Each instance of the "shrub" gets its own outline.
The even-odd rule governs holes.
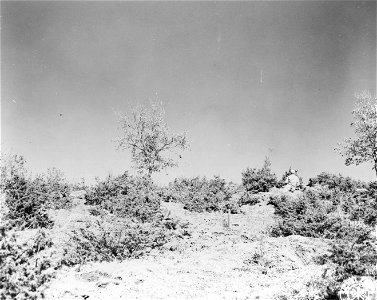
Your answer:
[[[116,259],[121,260],[128,258],[137,258],[147,253],[152,249],[162,246],[170,238],[171,234],[163,222],[146,223],[136,222],[117,217],[106,212],[99,215],[96,219],[92,219],[86,222],[84,227],[73,231],[65,251],[63,263],[67,265],[71,265],[93,261],[111,261]],[[173,221],[169,223],[175,224]]]
[[[54,270],[58,268],[59,264],[55,263],[51,256],[45,253],[52,246],[52,242],[46,235],[44,231],[39,230],[33,239],[28,242],[21,245],[16,239],[14,230],[10,230],[9,226],[3,223],[0,227],[0,289],[1,299],[38,299],[43,297],[43,292],[46,287],[48,282],[54,277]]]
[[[368,195],[372,198],[377,199],[377,181],[373,181],[375,182],[371,182],[368,184],[367,191]]]
[[[245,192],[242,196],[240,205],[254,205],[260,203],[262,201],[262,197],[260,195],[251,193],[252,192]]]
[[[341,207],[344,212],[349,215],[350,220],[354,221],[357,220],[362,220],[365,224],[373,226],[377,226],[377,203],[376,198],[369,196],[367,191],[363,193],[359,193],[349,194],[344,197],[341,203]]]
[[[50,227],[52,223],[47,214],[47,209],[52,208],[63,208],[69,206],[70,202],[68,197],[69,191],[69,186],[61,171],[55,168],[49,169],[47,173],[38,175],[33,179],[25,168],[26,162],[22,156],[14,155],[12,156],[6,156],[2,157],[1,174],[2,175],[1,182],[2,191],[5,193],[5,203],[8,209],[7,218],[13,221],[15,225],[21,228],[31,228]]]
[[[5,190],[8,185],[12,183],[12,182],[15,177],[19,177],[23,178],[27,176],[27,171],[25,167],[26,162],[23,156],[17,155],[1,155],[1,189]]]
[[[322,255],[317,258],[318,262],[324,264],[328,264],[329,266],[327,270],[331,269],[330,275],[326,277],[328,294],[335,297],[330,299],[338,299],[337,295],[342,283],[347,279],[354,276],[370,276],[377,279],[377,273],[376,266],[377,262],[376,239],[369,234],[371,230],[358,233],[360,232],[351,230],[353,233],[342,239],[336,239],[331,242],[331,247],[328,254]]]
[[[46,172],[39,175],[34,179],[32,183],[35,187],[36,192],[46,198],[44,200],[48,208],[55,209],[69,208],[71,204],[69,197],[69,194],[71,190],[70,185],[67,180],[66,180],[62,171],[56,168],[50,168]]]
[[[90,205],[100,205],[105,201],[115,197],[121,194],[127,194],[129,181],[129,176],[126,171],[123,175],[115,177],[109,174],[102,182],[99,178],[96,178],[96,184],[92,187],[89,190],[85,197],[86,199],[86,203]]]
[[[11,178],[7,179],[4,183],[5,203],[8,209],[7,212],[7,218],[13,221],[15,225],[21,228],[29,228],[50,227],[52,223],[47,214],[46,196],[38,190],[38,185],[23,173],[13,174]]]
[[[14,198],[7,195],[6,200],[6,204],[8,209],[8,213],[6,217],[12,221],[14,225],[21,229],[27,228],[31,229],[36,228],[49,228],[53,226],[53,221],[49,217],[47,211],[47,207],[45,204],[43,197],[36,194],[34,188],[29,188],[23,193],[22,197],[18,197]]]
[[[164,193],[169,195],[170,200],[183,203],[185,209],[196,212],[229,210],[228,209],[236,213],[238,204],[231,202],[232,190],[232,185],[227,183],[226,181],[218,176],[214,176],[211,180],[204,178],[195,177],[190,179],[186,178],[177,179],[172,183],[169,186],[170,193]]]
[[[354,180],[349,177],[344,177],[341,175],[336,175],[324,172],[323,172],[315,177],[309,179],[309,186],[313,186],[318,185],[324,186],[331,190],[333,190],[337,192],[354,192],[359,188],[365,188],[366,186],[364,182]]]
[[[242,182],[248,193],[249,192],[255,193],[262,192],[268,192],[270,188],[277,186],[277,178],[275,174],[271,170],[271,164],[268,158],[266,158],[263,166],[261,169],[251,168],[247,168],[242,174]]]
[[[336,265],[335,272],[335,278],[340,282],[352,276],[371,276],[377,279],[377,274],[376,265],[377,261],[376,240],[369,237],[363,237],[357,236],[357,241],[354,240],[344,239],[337,240],[332,243],[331,253],[323,257],[324,261],[332,263]]]
[[[165,186],[160,188],[159,189],[157,192],[162,201],[167,202],[177,202],[180,197],[177,191],[175,191],[173,185],[177,182],[177,178],[174,182],[175,183],[170,183],[169,186]]]
[[[110,212],[122,217],[134,217],[143,222],[151,222],[160,212],[160,198],[157,191],[157,187],[147,177],[131,177],[127,172],[120,176],[114,177],[110,175],[102,182],[97,179],[97,183],[85,196],[87,205],[96,205]]]
[[[311,237],[321,237],[333,239],[346,237],[349,228],[357,228],[364,232],[363,228],[374,224],[377,211],[374,199],[366,198],[357,202],[353,194],[348,194],[338,193],[329,200],[324,197],[322,193],[316,194],[309,190],[299,196],[295,197],[283,194],[275,194],[270,196],[269,204],[275,205],[275,214],[279,217],[276,225],[272,227],[272,234],[276,236],[296,234]]]
[[[372,234],[376,220],[376,200],[368,196],[370,191],[358,192],[344,192],[344,190],[353,191],[353,187],[327,187],[323,190],[333,190],[332,198],[328,199],[325,193],[308,190],[298,197],[291,197],[287,195],[279,194],[270,196],[270,203],[275,206],[275,212],[278,216],[278,223],[271,228],[271,236],[286,236],[295,234],[310,237],[326,238],[331,241],[330,253],[318,258],[323,263],[328,263],[335,268],[334,276],[329,283],[329,293],[334,295],[339,287],[339,283],[351,276],[377,276],[375,265],[377,264],[376,239]]]

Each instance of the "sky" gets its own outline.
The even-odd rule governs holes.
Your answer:
[[[52,167],[60,168],[69,179],[74,181],[84,178],[91,183],[96,176],[103,178],[108,174],[118,175],[127,170],[132,173],[130,152],[117,150],[113,141],[119,135],[116,112],[129,113],[136,104],[147,104],[157,97],[164,103],[167,123],[173,132],[188,131],[191,149],[183,153],[177,168],[171,168],[153,176],[156,182],[165,183],[177,177],[211,176],[216,175],[240,184],[242,171],[249,167],[261,167],[266,156],[270,158],[273,170],[279,177],[292,166],[306,180],[325,171],[367,181],[374,179],[372,164],[345,167],[343,158],[334,151],[338,141],[354,136],[350,126],[355,93],[366,89],[376,93],[376,1],[331,1],[169,2],[84,2],[43,1],[39,2],[1,1],[1,152],[24,155],[32,172],[41,173]]]

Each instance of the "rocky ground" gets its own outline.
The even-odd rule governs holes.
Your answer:
[[[190,236],[178,238],[170,242],[160,251],[154,250],[145,258],[116,262],[92,263],[78,267],[61,269],[46,291],[46,299],[252,299],[283,299],[293,294],[310,293],[307,283],[320,278],[324,272],[324,266],[314,264],[313,259],[316,255],[326,252],[328,248],[324,241],[297,236],[282,238],[273,238],[268,236],[268,227],[274,223],[273,207],[264,203],[242,207],[242,214],[230,215],[228,224],[228,215],[221,213],[192,213],[185,210],[178,203],[163,203],[164,210],[171,212],[173,217],[189,224]],[[64,215],[56,215],[60,220],[54,228],[56,237],[69,226],[79,224],[85,216],[78,205],[71,213]]]

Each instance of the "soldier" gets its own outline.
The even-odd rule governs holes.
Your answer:
[[[299,189],[300,185],[300,180],[298,176],[297,175],[297,170],[291,169],[290,172],[291,174],[287,177],[285,181],[286,185],[283,189],[284,192],[293,192],[298,189]]]

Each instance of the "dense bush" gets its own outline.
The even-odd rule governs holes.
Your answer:
[[[226,181],[218,176],[215,176],[211,179],[201,178],[197,177],[193,178],[183,178],[177,179],[172,183],[169,186],[164,192],[164,198],[170,201],[180,202],[183,203],[185,209],[196,212],[213,211],[218,211],[230,209],[233,213],[237,211],[237,203],[232,203],[231,199],[233,190],[232,185],[227,183]]]
[[[162,246],[169,239],[169,234],[165,227],[161,224],[133,222],[129,222],[123,219],[114,217],[111,221],[103,217],[96,222],[87,222],[86,227],[75,230],[72,234],[65,253],[63,263],[70,265],[92,261],[111,261],[117,259],[121,260],[132,257],[136,258],[141,256],[154,248]]]
[[[136,177],[130,176],[127,172],[122,175],[115,177],[109,175],[105,180],[101,181],[97,179],[97,184],[89,190],[85,197],[86,199],[86,203],[90,205],[96,205],[110,212],[122,217],[134,217],[143,222],[150,222],[160,213],[160,197],[157,191],[157,187],[152,183],[150,179],[143,177]]]
[[[367,187],[367,191],[368,195],[372,198],[377,199],[377,181],[372,181],[374,182],[370,182]]]
[[[317,258],[318,263],[327,264],[327,270],[331,270],[327,276],[327,274],[322,276],[325,284],[328,297],[324,299],[339,299],[337,295],[343,281],[354,276],[369,276],[377,279],[377,272],[376,267],[377,261],[376,238],[371,236],[370,231],[372,230],[367,230],[360,232],[353,228],[349,228],[350,234],[341,239],[335,239],[331,241],[331,247],[329,253],[318,257]]]
[[[46,254],[50,249],[52,245],[51,240],[47,237],[45,232],[40,230],[31,240],[22,244],[17,242],[14,231],[9,228],[9,225],[2,223],[0,226],[0,299],[39,299],[43,297],[43,292],[46,287],[48,282],[54,277],[54,271],[61,265],[51,258],[51,252]]]
[[[365,188],[366,184],[360,181],[353,180],[349,177],[345,177],[341,175],[336,175],[324,172],[323,172],[315,177],[309,179],[309,186],[321,185],[331,190],[338,192],[355,192],[359,188]]]
[[[375,196],[369,196],[367,191],[364,192],[349,194],[346,195],[341,203],[341,208],[349,217],[351,221],[362,220],[366,225],[377,226],[377,202]]]
[[[277,186],[278,181],[276,176],[271,170],[271,164],[268,158],[266,158],[263,166],[261,169],[251,168],[247,168],[242,174],[242,183],[248,192],[256,193],[261,192],[268,192],[270,188]]]
[[[109,175],[102,181],[98,178],[96,178],[96,184],[90,188],[88,192],[85,197],[86,199],[86,203],[90,205],[100,205],[105,201],[115,197],[121,194],[127,194],[129,181],[129,176],[126,171],[123,175],[115,177],[113,175]]]
[[[334,204],[339,205],[342,211],[347,214],[350,220],[361,220],[369,225],[375,226],[377,223],[377,198],[377,182],[371,182],[368,184],[360,181],[356,181],[348,177],[344,177],[341,175],[333,175],[326,173],[322,173],[314,178],[310,179],[309,187],[310,186],[315,188],[306,190],[307,194],[316,194],[312,196],[322,199],[331,200]]]
[[[339,238],[344,237],[350,226],[362,231],[361,227],[368,228],[376,224],[377,205],[375,200],[367,196],[360,198],[360,194],[338,193],[327,199],[326,193],[322,192],[315,193],[311,190],[307,190],[299,196],[286,195],[281,193],[270,196],[269,204],[275,205],[275,214],[279,216],[277,225],[272,228],[272,232],[275,236],[297,234],[310,237]]]
[[[48,208],[55,209],[68,208],[71,204],[69,196],[71,189],[70,185],[64,176],[63,172],[56,168],[49,168],[46,173],[39,174],[32,182],[35,187],[36,191],[45,198],[41,201],[45,202]]]
[[[240,205],[254,205],[258,203],[262,202],[263,198],[260,194],[255,194],[251,192],[244,192],[240,200]]]
[[[136,258],[140,257],[154,249],[158,249],[174,237],[182,238],[190,233],[188,227],[188,223],[182,223],[166,214],[160,213],[153,222],[141,222],[116,216],[103,209],[97,209],[97,216],[91,216],[83,223],[81,227],[75,229],[69,234],[70,238],[65,247],[63,257],[62,263],[66,265],[72,265],[84,263],[91,261],[102,261],[123,260],[129,258]]]
[[[307,189],[302,195],[296,196],[277,194],[270,196],[270,203],[275,206],[275,213],[278,217],[278,223],[271,228],[271,236],[303,235],[302,236],[330,239],[331,247],[330,252],[318,259],[323,263],[328,263],[335,268],[335,274],[329,287],[329,292],[335,294],[339,287],[339,283],[351,276],[377,276],[375,266],[377,262],[376,239],[373,235],[377,211],[375,198],[369,197],[370,193],[368,189],[359,192],[348,184],[339,188],[332,186],[317,190]]]
[[[6,188],[7,184],[11,183],[14,177],[26,177],[27,175],[27,171],[25,167],[26,162],[23,156],[17,155],[1,155],[1,182],[0,180],[1,186],[2,191]]]
[[[352,276],[371,276],[377,279],[377,274],[376,265],[377,261],[376,240],[369,237],[363,238],[357,234],[356,235],[357,240],[347,239],[340,239],[333,242],[330,253],[321,258],[326,262],[330,262],[336,265],[335,274],[337,281],[342,281]]]
[[[5,204],[7,207],[7,213],[6,218],[10,219],[17,226],[21,228],[25,227],[29,228],[48,227],[52,225],[52,221],[48,218],[47,211],[49,197],[41,186],[41,179],[37,178],[33,180],[25,168],[25,161],[22,156],[14,155],[15,156],[2,157],[1,174],[1,184],[2,190],[5,194]]]
[[[342,221],[342,215],[335,214],[336,207],[332,202],[326,201],[319,201],[315,198],[308,197],[305,193],[303,196],[294,197],[282,194],[278,194],[271,196],[269,203],[275,205],[275,212],[279,217],[277,224],[271,228],[271,234],[274,236],[300,235],[310,237],[319,237],[332,238],[334,234],[342,234],[342,229],[341,225]]]

